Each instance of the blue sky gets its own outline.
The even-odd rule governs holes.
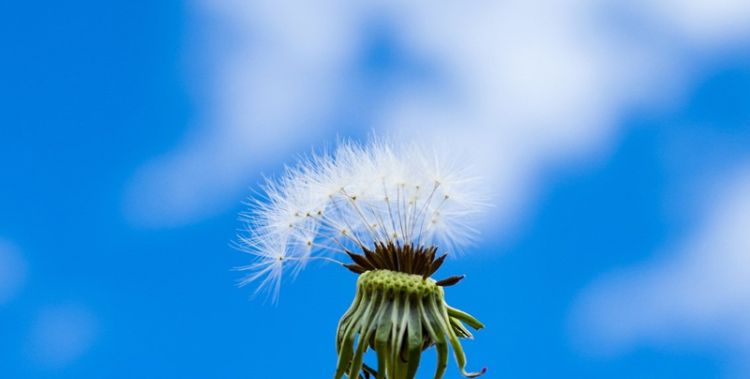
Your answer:
[[[299,4],[253,5],[231,2],[82,2],[40,5],[15,3],[0,5],[0,38],[4,53],[0,73],[0,374],[7,378],[158,377],[212,377],[281,378],[330,376],[335,363],[333,333],[353,294],[355,276],[333,265],[314,265],[293,282],[285,282],[276,307],[250,298],[253,289],[233,287],[239,275],[230,268],[247,263],[247,257],[229,247],[238,229],[242,203],[266,174],[273,175],[297,156],[345,137],[363,140],[370,132],[431,141],[449,140],[472,157],[486,174],[496,205],[483,227],[481,242],[445,266],[443,273],[467,273],[467,279],[447,292],[452,303],[473,313],[489,326],[467,344],[470,368],[489,367],[488,377],[663,378],[748,377],[750,326],[745,316],[750,305],[750,238],[744,234],[750,221],[750,97],[750,9],[741,2],[726,1],[716,8],[708,2],[579,2],[552,6],[510,1],[499,6],[473,5],[456,9],[449,6],[348,5],[334,1],[308,9]],[[460,377],[450,366],[447,378]]]

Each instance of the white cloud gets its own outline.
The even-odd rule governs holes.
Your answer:
[[[650,18],[653,23],[660,24],[663,31],[689,39],[693,43],[704,45],[709,44],[723,44],[727,42],[735,42],[746,37],[750,29],[750,2],[743,0],[686,1],[682,0],[667,0],[659,1],[639,0],[630,5],[636,8],[635,12],[641,9],[641,16]]]
[[[640,343],[664,343],[691,339],[720,341],[750,350],[750,227],[750,164],[723,184],[723,190],[706,198],[710,210],[696,234],[662,256],[641,266],[607,275],[592,285],[580,300],[574,317],[590,347],[598,350],[615,351],[631,348]]]
[[[25,282],[27,273],[27,268],[26,263],[16,247],[9,242],[0,239],[0,306],[10,302],[18,293]]]
[[[304,4],[286,4],[269,1],[248,2],[227,0],[196,2],[196,6],[210,19],[218,19],[220,25],[230,25],[215,43],[222,46],[229,44],[231,49],[209,48],[220,52],[211,61],[211,79],[205,84],[208,98],[202,125],[185,139],[179,149],[148,163],[136,174],[126,198],[126,211],[136,222],[150,225],[179,224],[201,218],[227,205],[229,199],[235,202],[247,188],[247,181],[259,167],[300,152],[293,147],[305,146],[321,132],[320,125],[333,107],[341,81],[339,77],[354,49],[353,18],[345,16],[350,12],[348,2],[312,2]],[[194,56],[201,56],[208,51],[196,51]]]
[[[336,130],[324,122],[342,111],[337,107],[358,95],[350,84],[352,63],[357,61],[370,20],[379,17],[389,21],[405,51],[436,69],[434,82],[400,81],[390,88],[385,104],[363,104],[363,108],[378,106],[373,127],[383,133],[427,135],[450,141],[452,147],[469,151],[491,176],[497,204],[502,205],[492,217],[502,223],[516,218],[535,186],[533,182],[545,165],[594,157],[598,152],[605,151],[615,135],[618,118],[634,106],[659,104],[680,94],[690,62],[683,57],[684,49],[703,50],[748,37],[749,15],[744,1],[702,2],[607,2],[598,0],[473,2],[351,2],[336,0],[311,3],[220,1],[196,1],[197,13],[221,26],[207,49],[194,52],[197,57],[210,54],[204,118],[177,149],[145,165],[134,178],[126,200],[126,210],[137,224],[157,225],[189,223],[236,203],[259,167],[275,167],[294,154],[335,136]]]
[[[28,349],[31,359],[40,366],[54,369],[63,367],[73,362],[87,352],[94,343],[97,332],[97,323],[95,317],[87,308],[77,304],[65,304],[44,307],[33,322],[28,344]]]

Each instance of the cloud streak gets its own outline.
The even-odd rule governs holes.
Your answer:
[[[63,367],[73,362],[87,352],[93,344],[97,333],[97,323],[93,314],[85,307],[75,304],[48,305],[41,310],[33,322],[28,342],[28,351],[33,362],[44,367],[55,369]]]
[[[750,225],[750,164],[725,181],[721,191],[706,198],[711,200],[710,210],[696,233],[663,255],[642,265],[603,276],[581,297],[576,314],[577,322],[587,327],[581,329],[593,347],[610,351],[619,351],[644,343],[660,344],[687,339],[717,339],[750,351],[750,320],[747,316],[750,311],[750,235],[747,230]]]
[[[531,198],[542,168],[595,158],[616,139],[618,119],[637,106],[658,106],[679,95],[691,69],[685,54],[708,51],[746,38],[750,16],[745,2],[726,0],[722,2],[609,2],[588,0],[549,2],[528,1],[449,3],[358,2],[326,1],[307,6],[285,2],[195,1],[196,13],[223,26],[206,48],[192,53],[208,56],[209,81],[203,83],[204,111],[196,126],[178,148],[145,164],[135,175],[125,201],[125,211],[136,224],[156,226],[185,224],[199,220],[236,203],[260,168],[277,166],[291,155],[333,138],[337,132],[329,121],[347,112],[343,108],[357,102],[356,109],[376,109],[374,118],[362,120],[362,126],[380,133],[448,141],[452,149],[466,150],[490,177],[499,207],[493,217],[501,226],[511,226]],[[435,71],[427,81],[397,80],[377,102],[361,98],[350,74],[362,55],[373,18],[389,26],[406,56],[415,57]]]

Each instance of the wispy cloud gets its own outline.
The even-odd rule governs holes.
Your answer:
[[[686,1],[682,0],[670,0],[660,1],[638,0],[630,5],[631,9],[641,17],[649,20],[652,24],[659,25],[661,30],[671,37],[678,38],[674,43],[686,42],[698,46],[722,45],[740,42],[746,39],[750,29],[750,3],[743,0],[719,0],[715,1],[699,0]]]
[[[16,247],[7,241],[0,239],[0,306],[10,302],[18,293],[25,283],[27,272],[27,267],[26,262]]]
[[[576,312],[577,323],[586,326],[579,330],[596,350],[617,351],[634,347],[642,343],[663,343],[693,339],[710,339],[740,347],[750,353],[750,238],[750,164],[722,183],[722,189],[713,195],[706,196],[709,212],[695,234],[664,254],[645,264],[604,276],[583,295]]]
[[[126,198],[126,210],[135,223],[150,225],[177,225],[192,222],[236,203],[259,168],[277,166],[292,154],[336,135],[335,127],[326,122],[346,112],[341,103],[361,109],[377,107],[376,117],[361,124],[383,133],[413,135],[450,141],[451,148],[469,151],[491,177],[500,207],[492,218],[505,226],[519,216],[535,187],[535,181],[544,166],[594,158],[609,147],[616,135],[619,117],[638,106],[657,106],[678,96],[692,68],[686,56],[746,39],[750,18],[747,5],[742,1],[611,2],[588,0],[552,2],[527,1],[440,3],[367,2],[325,1],[308,5],[274,1],[246,2],[228,0],[195,2],[197,14],[215,27],[208,47],[193,54],[208,57],[208,82],[202,83],[205,112],[195,128],[176,149],[144,165],[135,176]],[[370,101],[350,85],[352,67],[360,61],[373,18],[390,27],[402,51],[431,67],[430,80],[398,80],[379,101]]]
[[[33,322],[28,342],[28,350],[31,360],[41,367],[56,369],[66,366],[80,357],[90,349],[95,340],[98,326],[94,316],[84,305],[72,304],[53,305],[47,306],[41,310]]]

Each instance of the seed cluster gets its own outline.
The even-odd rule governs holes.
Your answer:
[[[366,291],[381,291],[384,293],[392,292],[393,296],[403,294],[417,297],[421,297],[438,294],[440,290],[434,279],[428,278],[423,278],[422,276],[387,270],[374,270],[363,273],[358,280],[358,286]]]
[[[347,249],[346,252],[354,262],[343,266],[355,273],[361,274],[371,270],[385,270],[409,274],[420,275],[425,279],[433,275],[441,266],[446,259],[447,253],[436,257],[437,247],[415,246],[411,244],[401,245],[393,242],[383,243],[377,242],[374,250],[364,246],[360,246],[364,254],[356,254]],[[465,277],[461,275],[447,278],[436,282],[437,286],[449,286],[457,283]]]

